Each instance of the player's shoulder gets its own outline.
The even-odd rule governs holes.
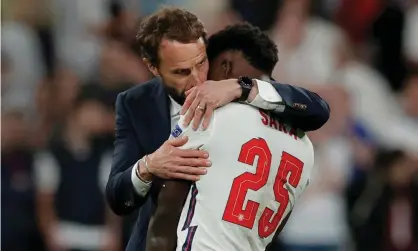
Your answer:
[[[237,111],[242,110],[240,111],[246,110],[250,111],[251,110],[255,110],[259,109],[250,105],[236,102],[233,102],[226,105],[215,110],[218,113],[222,113],[234,111]]]
[[[179,148],[192,149],[190,148],[195,149],[200,148],[205,145],[206,145],[213,131],[213,126],[211,125],[205,130],[204,131],[202,127],[201,124],[197,130],[193,130],[192,126],[193,122],[193,121],[187,126],[184,125],[184,121],[186,117],[186,115],[181,115],[179,120],[178,122],[171,131],[170,138],[187,137],[188,137],[188,140],[186,144]]]
[[[301,140],[304,144],[306,148],[308,158],[311,160],[312,166],[314,162],[314,146],[312,142],[308,136],[308,135],[305,134],[301,139]]]
[[[311,140],[307,134],[301,131],[299,139],[299,141],[306,145],[307,149],[313,152],[314,148],[313,144]]]
[[[202,141],[207,141],[211,136],[215,130],[220,124],[225,125],[225,123],[237,122],[239,117],[244,115],[248,117],[248,112],[255,110],[258,110],[251,107],[252,106],[236,103],[231,103],[215,110],[211,117],[209,126],[206,130],[202,129],[202,123],[196,131],[192,129],[193,120],[188,126],[184,126],[184,121],[187,115],[181,115],[179,120],[173,129],[171,133],[171,137],[176,137],[186,136],[193,140]]]
[[[215,110],[214,115],[215,119],[224,118],[229,120],[232,121],[235,119],[239,118],[240,121],[251,118],[253,114],[254,115],[255,115],[259,114],[258,110],[260,110],[257,108],[247,104],[237,103],[234,102],[226,105],[222,107]]]

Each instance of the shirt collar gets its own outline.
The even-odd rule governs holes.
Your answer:
[[[179,114],[182,106],[175,101],[171,96],[169,96],[170,100],[170,116],[174,116]]]
[[[273,79],[267,75],[262,75],[260,80],[268,82],[274,81],[274,79]]]

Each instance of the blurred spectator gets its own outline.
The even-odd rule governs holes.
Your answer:
[[[341,0],[339,5],[335,14],[335,18],[336,22],[346,33],[351,42],[356,46],[361,45],[366,42],[369,38],[373,22],[377,17],[381,11],[382,5],[380,0]]]
[[[83,83],[93,77],[98,67],[98,62],[102,43],[101,39],[94,34],[93,30],[102,25],[108,19],[108,1],[98,0],[74,0],[70,1],[62,0],[55,0],[52,4],[54,14],[54,39],[56,44],[58,63],[76,73],[81,79]]]
[[[380,14],[373,23],[372,31],[375,45],[377,49],[375,58],[374,59],[374,64],[377,70],[386,78],[392,89],[397,91],[401,89],[406,72],[406,67],[402,49],[403,32],[405,20],[405,15],[402,8],[401,1],[391,1],[387,0],[385,1],[381,1],[382,9]]]
[[[188,0],[189,4],[188,3],[187,9],[198,16],[199,19],[203,22],[208,33],[210,35],[224,28],[228,25],[234,24],[238,22],[242,21],[237,13],[230,9],[230,1],[221,0],[203,1],[198,1]]]
[[[416,66],[418,66],[418,31],[417,27],[418,19],[418,1],[414,0],[410,0],[410,5],[406,12],[405,27],[403,33],[403,51],[405,55],[410,62]]]
[[[354,119],[360,123],[370,132],[376,143],[387,148],[400,148],[408,152],[418,153],[418,127],[409,117],[405,116],[399,103],[391,91],[387,82],[375,69],[355,59],[350,51],[350,47],[346,44],[342,43],[339,48],[339,57],[338,70],[335,71],[332,78],[333,82],[343,85],[349,91],[352,101]]]
[[[275,68],[274,77],[280,81],[298,84],[317,91],[328,88],[328,86],[318,87],[314,86],[321,84],[342,84],[352,96],[355,119],[364,125],[374,136],[379,143],[389,147],[399,148],[418,153],[418,129],[410,119],[403,115],[399,105],[388,87],[388,83],[372,68],[358,61],[353,55],[348,43],[337,28],[326,22],[309,16],[310,1],[298,0],[296,1],[286,1],[280,14],[276,30],[278,37],[277,42],[279,46],[281,63]]]
[[[135,42],[136,30],[138,22],[137,17],[133,11],[129,10],[123,9],[121,5],[113,2],[110,7],[111,17],[106,23],[94,30],[97,35],[102,38],[103,42],[102,47],[98,60],[97,76],[90,82],[98,83],[108,89],[115,89],[126,88],[138,83],[145,82],[151,78],[151,74],[141,58]]]
[[[352,145],[353,153],[353,168],[352,175],[349,182],[362,178],[366,175],[373,165],[376,152],[376,144],[375,140],[368,130],[360,123],[358,122],[354,124],[350,133],[350,140]]]
[[[276,23],[272,30],[272,35],[275,41],[278,45],[280,62],[277,65],[273,73],[273,77],[280,82],[290,83],[307,87],[308,86],[327,84],[336,67],[336,61],[337,45],[344,41],[341,32],[335,25],[312,15],[311,1],[301,0],[284,0]]]
[[[277,17],[277,11],[280,5],[282,4],[283,0],[263,0],[253,1],[243,0],[245,1],[239,0],[230,0],[230,4],[229,8],[233,11],[238,15],[239,15],[242,20],[250,23],[253,25],[258,26],[261,30],[266,31],[270,30],[274,23]]]
[[[167,6],[171,6],[186,7],[189,2],[189,0],[164,0],[152,1],[148,1],[144,0],[146,1],[139,1],[140,5],[140,12],[142,16],[146,16],[151,14],[159,9],[163,5]]]
[[[418,128],[418,71],[411,73],[407,79],[403,90],[401,94],[401,102],[406,115],[410,116],[415,122]]]
[[[102,33],[109,38],[125,43],[126,45],[130,45],[135,43],[135,38],[138,21],[138,17],[134,11],[127,9],[123,9],[121,5],[113,1],[110,6],[110,19],[104,25]]]
[[[1,157],[2,164],[1,169],[1,201],[2,205],[1,216],[2,227],[1,240],[1,250],[8,251],[42,251],[43,247],[36,220],[34,198],[35,192],[33,171],[33,153],[28,143],[28,135],[27,124],[20,112],[2,112],[2,119],[1,136],[2,140]]]
[[[350,109],[350,104],[349,97],[343,88],[336,87],[322,96],[327,100],[332,108],[330,120],[321,130],[313,132],[310,136],[315,146],[315,164],[308,189],[301,195],[281,236],[286,248],[284,250],[293,251],[335,251],[342,250],[349,240],[348,228],[344,218],[345,216],[345,201],[343,196],[343,192],[351,171],[353,160],[352,149],[350,143],[347,139],[347,132],[349,127]]]
[[[44,76],[45,70],[39,49],[40,47],[38,38],[35,32],[26,23],[14,21],[7,21],[2,23],[2,41],[1,50],[3,55],[5,54],[7,58],[4,62],[8,63],[7,64],[6,76],[2,76],[2,104],[3,108],[14,109],[18,109],[25,112],[25,116],[34,116],[35,112],[34,108],[35,100],[34,93]]]
[[[89,93],[85,87],[81,93],[69,115],[62,130],[46,149],[35,156],[36,186],[38,197],[37,201],[38,207],[38,217],[42,231],[48,250],[52,251],[91,250],[115,251],[120,250],[121,231],[119,222],[106,206],[103,194],[111,162],[111,148],[95,138],[107,130],[106,110],[94,93]]]
[[[137,56],[129,47],[122,43],[114,40],[109,40],[104,43],[102,52],[100,58],[98,77],[94,80],[107,89],[118,89],[122,87],[126,87],[149,80],[150,78],[150,73],[143,63],[140,57]]]
[[[418,201],[415,199],[418,198],[417,172],[418,168],[414,164],[403,151],[396,150],[390,151],[381,151],[377,156],[374,168],[367,176],[352,183],[347,191],[348,198],[349,220],[356,246],[357,251],[383,250],[386,251],[412,251],[418,249]]]

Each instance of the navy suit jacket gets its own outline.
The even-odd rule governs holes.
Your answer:
[[[116,124],[113,161],[106,189],[107,201],[114,212],[119,215],[129,214],[140,207],[141,211],[127,247],[126,251],[138,251],[145,250],[146,235],[149,221],[155,209],[156,196],[159,190],[156,181],[145,199],[135,193],[131,180],[131,173],[133,166],[140,158],[157,150],[170,135],[171,120],[169,112],[169,99],[159,78],[155,78],[146,83],[139,85],[119,94],[116,103]],[[274,114],[290,123],[295,127],[305,131],[317,130],[328,120],[330,112],[328,104],[316,94],[301,88],[283,84],[272,83],[286,105],[284,112]]]

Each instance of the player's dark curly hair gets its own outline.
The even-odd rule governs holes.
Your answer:
[[[208,41],[207,53],[209,62],[225,51],[234,50],[241,51],[252,66],[266,74],[271,75],[274,68],[278,61],[278,50],[276,44],[264,33],[259,28],[247,23],[243,23],[241,24],[231,25],[211,36]]]

